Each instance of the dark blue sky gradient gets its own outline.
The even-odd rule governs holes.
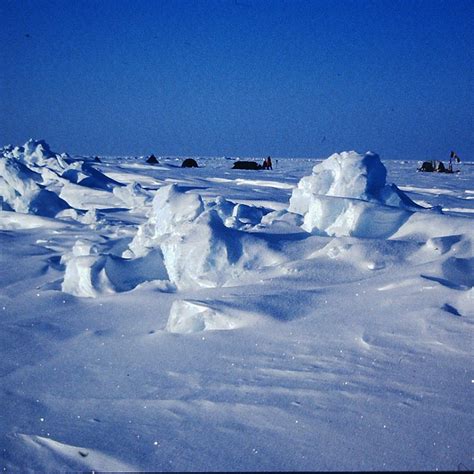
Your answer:
[[[118,0],[85,1],[81,0],[43,1],[1,0],[0,5],[0,106],[0,144],[23,144],[29,137],[44,138],[54,150],[90,154],[145,154],[259,156],[265,155],[322,157],[341,150],[376,151],[384,158],[445,159],[453,148],[462,157],[474,159],[474,107],[473,62],[474,40],[474,1],[344,0],[298,1]]]

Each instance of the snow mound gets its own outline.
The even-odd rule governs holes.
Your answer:
[[[255,236],[226,225],[242,219],[258,221],[262,213],[258,210],[254,211],[246,210],[221,199],[205,204],[200,195],[186,192],[177,185],[169,185],[158,190],[153,201],[153,211],[148,221],[139,228],[124,257],[144,257],[152,248],[161,248],[165,266],[171,281],[179,288],[208,287],[224,286],[254,270],[275,264],[279,260],[279,256],[268,248],[264,241]]]
[[[105,252],[101,252],[98,246],[87,241],[77,240],[70,253],[63,256],[60,262],[66,266],[61,290],[75,296],[94,298],[102,294],[110,294],[132,290],[142,283],[149,281],[160,281],[164,283],[164,288],[167,289],[168,275],[163,263],[163,257],[158,248],[148,255],[146,259],[141,258],[130,260]]]
[[[14,147],[10,145],[2,148],[0,152],[0,208],[4,210],[35,214],[48,217],[57,217],[59,213],[72,207],[66,200],[61,197],[65,187],[71,183],[98,190],[110,192],[124,185],[110,178],[90,164],[80,160],[73,160],[66,154],[60,154],[53,152],[44,140],[30,140],[22,146]],[[141,204],[139,190],[129,191],[128,201],[133,200],[137,205]]]
[[[126,206],[132,209],[145,207],[153,198],[152,193],[146,190],[138,183],[134,182],[135,183],[131,183],[124,187],[118,186],[113,188],[113,194],[117,197],[123,201]]]
[[[379,238],[384,238],[394,234],[410,216],[413,211],[422,209],[394,185],[386,185],[387,170],[376,153],[367,152],[364,156],[352,151],[334,154],[314,167],[310,176],[303,177],[294,190],[290,199],[289,211],[304,216],[304,221],[302,226],[304,230],[331,236],[349,236]]]
[[[173,232],[175,228],[179,227],[186,222],[191,222],[200,214],[204,211],[204,203],[201,197],[195,194],[186,193],[177,185],[169,185],[159,189],[156,193],[152,203],[152,209],[148,221],[139,227],[135,236],[129,246],[129,251],[125,252],[124,257],[140,257],[146,255],[153,248],[159,247],[165,235]]]
[[[24,213],[29,213],[47,217],[53,217],[60,212],[69,207],[68,203],[62,199],[55,193],[46,189],[43,184],[43,178],[41,174],[29,168],[22,162],[4,154],[0,159],[0,205],[2,210],[14,211]]]
[[[226,199],[221,196],[218,196],[215,201],[207,203],[207,208],[215,210],[224,223],[226,227],[236,229],[247,230],[261,223],[262,219],[271,211],[263,207],[249,205],[241,203],[235,203]]]
[[[247,229],[252,227],[260,223],[262,219],[268,212],[265,208],[261,207],[254,206],[250,206],[245,204],[239,203],[234,206],[233,208],[231,217],[225,221],[226,226],[238,229]]]
[[[89,297],[95,297],[101,293],[112,293],[113,291],[104,269],[105,261],[105,257],[99,254],[97,247],[88,242],[77,240],[70,253],[62,257],[61,263],[66,265],[64,279],[62,285],[62,291],[76,296]]]
[[[111,191],[117,186],[123,186],[123,184],[114,180],[95,168],[89,163],[81,161],[77,161],[72,163],[62,172],[61,177],[73,183],[90,188]]]
[[[6,439],[11,447],[9,452],[21,453],[22,458],[28,466],[28,470],[32,472],[54,472],[77,471],[81,472],[98,470],[103,471],[130,472],[134,472],[138,470],[136,466],[124,462],[115,457],[104,453],[99,450],[87,447],[76,446],[63,443],[49,437],[34,435],[17,433],[7,434]]]
[[[22,146],[18,146],[14,147],[10,146],[4,147],[2,151],[4,156],[16,159],[28,167],[36,167],[40,168],[44,167],[55,171],[60,172],[67,167],[66,159],[68,158],[68,154],[60,154],[52,152],[48,144],[43,140],[36,140],[30,139]]]
[[[178,288],[207,287],[216,287],[230,285],[236,280],[242,279],[245,275],[275,264],[279,261],[279,256],[269,249],[264,241],[242,231],[226,227],[224,223],[215,210],[204,211],[193,223],[185,223],[164,239],[161,244],[165,265],[171,280]]]
[[[191,333],[209,330],[230,330],[247,325],[248,321],[243,320],[237,316],[228,314],[220,310],[210,307],[209,305],[199,301],[177,300],[173,302],[166,328],[167,331],[175,333]],[[248,317],[243,319],[250,319]]]

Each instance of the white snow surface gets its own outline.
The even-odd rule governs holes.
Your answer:
[[[474,237],[474,165],[463,162],[460,174],[416,173],[417,161],[383,161],[374,153],[341,152],[323,160],[274,158],[274,171],[232,170],[232,162],[224,158],[198,157],[199,169],[181,169],[182,157],[158,157],[160,166],[148,165],[143,157],[75,157],[52,152],[46,142],[30,140],[23,146],[2,148],[0,159],[0,289],[0,430],[1,468],[7,472],[104,471],[473,470],[473,407]]]

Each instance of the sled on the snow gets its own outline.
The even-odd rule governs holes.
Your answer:
[[[256,162],[250,161],[236,161],[234,164],[232,169],[239,169],[254,170],[258,170],[262,169],[262,166]]]

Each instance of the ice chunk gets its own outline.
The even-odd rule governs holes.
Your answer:
[[[386,184],[386,170],[377,154],[369,152],[363,156],[353,151],[332,155],[326,160],[314,167],[311,176],[303,177],[293,191],[290,201],[289,211],[302,215],[305,219],[302,226],[304,230],[332,236],[353,236],[379,238],[387,237],[395,233],[410,216],[411,212],[420,208],[395,186]]]
[[[118,186],[113,188],[113,194],[123,201],[127,207],[131,208],[131,209],[144,207],[153,197],[151,192],[146,190],[138,183],[134,182],[127,185],[128,186],[122,187]]]
[[[226,220],[225,224],[229,227],[238,228],[243,228],[243,229],[254,226],[260,223],[262,219],[269,211],[262,207],[251,206],[244,204],[238,204],[233,207],[232,215],[230,219]]]
[[[146,223],[140,226],[128,249],[132,252],[125,252],[123,256],[144,257],[154,248],[161,248],[164,263],[170,279],[178,288],[209,287],[224,286],[252,270],[273,264],[280,260],[275,252],[269,249],[264,240],[226,225],[230,210],[229,203],[220,201],[206,206],[199,195],[185,192],[180,186],[172,185],[160,188],[153,201],[153,211]],[[253,211],[247,205],[246,208],[238,208],[234,218],[247,216],[257,222],[261,219],[262,211],[257,209]]]
[[[64,279],[62,285],[62,291],[81,297],[96,297],[101,294],[130,291],[140,284],[147,281],[158,280],[165,282],[169,280],[163,261],[163,257],[159,249],[152,251],[146,258],[128,259],[118,257],[102,251],[96,245],[86,241],[77,240],[70,253],[63,256],[60,262],[66,265]]]
[[[242,314],[238,311],[236,312],[214,308],[208,304],[200,301],[176,300],[172,304],[168,321],[166,326],[166,330],[173,333],[191,333],[209,330],[231,330],[251,324],[255,323],[255,317],[250,314]]]
[[[129,246],[132,256],[138,257],[146,255],[153,248],[159,246],[166,234],[173,233],[177,227],[184,223],[193,221],[198,215],[204,211],[204,204],[200,196],[196,194],[185,193],[179,186],[173,184],[160,188],[156,193],[152,205],[152,211],[148,221],[141,225]]]
[[[180,288],[197,286],[208,287],[222,286],[229,278],[237,276],[237,270],[236,264],[242,253],[241,244],[236,234],[225,226],[215,210],[211,210],[202,215],[196,222],[181,225],[179,229],[162,241],[161,246],[163,252],[165,265],[171,280]]]
[[[30,168],[47,168],[59,172],[67,167],[66,159],[68,158],[66,154],[59,154],[51,151],[49,145],[43,140],[35,140],[31,139],[22,146],[12,147],[6,147],[2,150],[4,155],[15,159]]]
[[[229,324],[224,317],[205,305],[188,301],[178,300],[173,303],[171,308],[166,330],[170,332],[179,333],[191,333],[211,329],[232,329],[232,325]]]
[[[153,200],[153,206],[155,221],[155,230],[156,234],[162,236],[173,231],[183,223],[194,221],[204,210],[204,204],[200,195],[191,193],[186,193],[177,185],[170,185],[159,189],[156,194]]]
[[[65,169],[61,175],[61,177],[69,181],[77,184],[95,189],[99,189],[108,191],[112,191],[117,186],[123,186],[122,184],[114,180],[95,168],[90,163],[78,161],[71,164]]]
[[[0,201],[2,210],[11,210],[24,213],[30,213],[47,217],[52,217],[70,206],[56,194],[46,189],[42,185],[42,175],[29,168],[21,162],[11,157],[4,157],[0,161]]]
[[[97,246],[90,242],[81,240],[77,240],[72,248],[70,253],[65,255],[61,258],[61,262],[66,266],[64,278],[62,285],[62,291],[76,296],[85,297],[95,297],[103,291],[108,292],[112,292],[111,288],[104,271],[105,257],[99,254]]]

